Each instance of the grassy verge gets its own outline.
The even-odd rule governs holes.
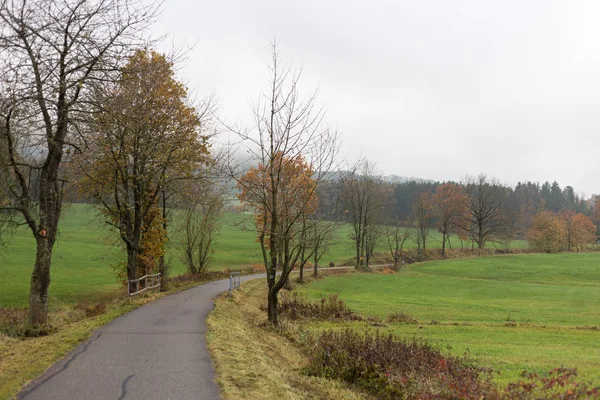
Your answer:
[[[348,275],[317,281],[301,288],[310,298],[316,299],[335,293],[354,311],[363,316],[376,316],[385,321],[393,313],[404,313],[414,319],[414,323],[386,322],[386,328],[401,337],[419,337],[443,346],[450,346],[453,354],[459,355],[467,351],[480,362],[502,372],[495,380],[503,385],[518,378],[523,370],[540,372],[563,366],[577,369],[584,380],[591,379],[598,385],[600,373],[600,344],[598,337],[600,326],[600,276],[598,272],[600,253],[563,253],[550,255],[538,254],[438,261],[412,265],[394,274],[365,274],[358,278]],[[333,325],[316,324],[315,329],[322,329]]]
[[[384,319],[353,313],[336,294],[313,301],[296,292],[283,292],[280,311],[281,327],[275,330],[267,325],[265,308],[266,286],[262,279],[244,284],[232,299],[221,297],[208,320],[209,344],[224,397],[228,399],[330,398],[335,399],[360,398],[479,399],[483,398],[511,400],[600,398],[600,388],[589,385],[590,375],[577,376],[575,371],[567,368],[550,369],[560,366],[560,353],[574,354],[569,342],[559,343],[548,339],[548,335],[557,340],[566,332],[525,332],[526,336],[534,334],[540,342],[548,340],[548,366],[544,363],[537,365],[545,372],[538,374],[534,372],[506,381],[494,381],[478,361],[470,356],[463,357],[445,346],[423,341],[424,336],[415,332],[409,335],[396,329],[401,326],[423,329],[435,328],[443,335],[456,325],[440,323],[421,324],[406,313],[396,312]],[[542,351],[532,337],[523,337],[523,329],[518,324],[506,326],[487,326],[487,332],[476,334],[497,338],[498,331],[512,333],[506,344],[509,352],[521,346],[521,356],[535,360]],[[301,292],[312,286],[339,281],[354,280],[364,285],[373,276],[389,279],[389,274],[348,273],[337,277],[315,280],[308,285],[299,286]],[[530,363],[519,364],[514,358],[507,357],[505,362],[518,368],[529,369]],[[467,324],[457,328],[472,328]]]
[[[116,318],[141,306],[164,296],[170,294],[193,287],[204,282],[226,278],[227,274],[214,272],[197,278],[187,277],[179,277],[170,282],[168,291],[160,293],[146,293],[137,297],[127,299],[122,296],[105,297],[102,302],[79,304],[69,308],[65,307],[58,311],[51,312],[49,316],[52,333],[45,336],[29,338],[16,338],[5,335],[0,332],[0,400],[8,399],[17,394],[23,386],[40,375],[84,340],[88,339],[93,331]],[[12,326],[5,326],[6,330],[22,323],[25,327],[25,321],[14,321],[19,318],[27,319],[27,314],[23,313],[13,317]],[[4,321],[0,320],[0,326]],[[253,272],[248,269],[247,273]]]
[[[342,382],[307,376],[301,372],[306,365],[306,359],[302,352],[295,344],[290,333],[298,328],[287,322],[285,328],[286,334],[268,327],[264,307],[266,296],[266,286],[264,280],[255,280],[243,284],[230,300],[226,295],[217,299],[216,307],[207,320],[209,330],[208,341],[223,396],[228,399],[366,399],[365,395],[357,392]]]

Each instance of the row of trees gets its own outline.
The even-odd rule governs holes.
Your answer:
[[[451,247],[450,234],[457,235],[463,248],[466,241],[479,252],[491,241],[508,241],[521,235],[519,229],[537,223],[541,215],[553,215],[551,210],[533,214],[516,212],[514,200],[521,194],[524,187],[535,188],[535,185],[521,185],[513,189],[483,175],[465,178],[465,182],[437,184],[412,182],[405,184],[413,189],[419,185],[428,190],[416,192],[408,213],[398,207],[398,185],[390,185],[377,173],[373,165],[365,161],[338,184],[339,190],[330,189],[326,192],[330,197],[332,192],[340,198],[342,206],[336,217],[350,223],[353,228],[352,239],[355,244],[357,267],[368,266],[377,242],[384,237],[391,256],[397,264],[402,257],[404,245],[409,238],[416,242],[419,257],[423,257],[431,229],[435,227],[442,236],[442,256],[444,256],[447,246]],[[577,226],[584,225],[586,234],[575,235],[577,245],[568,240],[565,249],[580,247],[595,240],[595,226],[590,218],[573,210],[563,210],[560,215],[575,217],[561,219]],[[515,215],[519,215],[527,221],[516,220]],[[533,232],[530,228],[526,236],[531,237]]]
[[[506,210],[506,216],[514,229],[514,237],[523,238],[531,225],[531,218],[537,213],[544,210],[556,212],[564,210],[571,210],[592,216],[592,203],[576,194],[572,186],[567,186],[563,190],[557,182],[551,184],[547,182],[541,185],[533,182],[522,182],[513,187],[507,187],[508,195]],[[442,182],[424,181],[391,182],[389,177],[378,176],[379,183],[388,186],[386,190],[393,193],[388,205],[388,214],[403,220],[409,220],[413,212],[413,205],[420,195],[424,193],[434,194],[439,187],[446,184]],[[324,205],[329,213],[333,213],[335,206],[336,196],[339,196],[340,190],[334,190],[330,189],[322,193]],[[390,218],[391,224],[394,219]],[[332,187],[335,182],[331,182]],[[596,219],[600,222],[600,217]]]

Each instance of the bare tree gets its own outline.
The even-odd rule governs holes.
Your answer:
[[[421,260],[425,258],[426,242],[431,227],[432,219],[431,194],[426,192],[419,195],[413,204],[412,215],[413,222],[416,233],[418,255]]]
[[[387,244],[390,254],[394,261],[394,266],[398,266],[399,263],[402,259],[403,254],[404,246],[407,240],[411,237],[411,233],[410,228],[407,227],[408,224],[402,224],[398,219],[393,226],[386,226],[386,234]]]
[[[76,132],[78,116],[85,111],[87,95],[94,86],[114,80],[124,54],[128,53],[131,46],[145,42],[140,34],[153,18],[157,8],[123,0],[2,0],[0,4],[0,52],[0,97],[2,111],[3,159],[8,165],[9,176],[10,203],[3,206],[5,212],[15,211],[21,216],[36,240],[36,257],[31,280],[30,309],[30,321],[34,324],[47,323],[48,293],[52,252],[57,236],[63,198],[63,183],[61,176],[61,164],[65,153],[70,151],[70,137]],[[39,174],[39,188],[33,193],[30,179],[33,173]]]
[[[335,231],[337,226],[334,222],[322,220],[319,220],[314,223],[312,232],[314,252],[313,253],[313,276],[318,277],[318,265],[324,254],[326,254],[333,240]]]
[[[477,245],[479,254],[489,240],[499,240],[509,238],[511,234],[511,225],[508,213],[509,188],[494,179],[489,180],[485,174],[481,174],[477,177],[467,177],[466,182],[464,184],[467,201],[468,215],[464,222],[464,229],[469,232],[472,239]]]
[[[355,264],[357,268],[368,266],[368,259],[372,254],[378,236],[380,232],[377,227],[382,221],[388,197],[382,179],[376,172],[375,165],[363,159],[344,181],[344,212],[348,217],[353,229],[352,236],[355,246],[356,255]]]
[[[432,198],[432,213],[436,220],[437,228],[442,235],[442,258],[446,253],[446,242],[451,247],[449,236],[451,231],[455,230],[460,224],[467,214],[466,197],[463,192],[463,188],[457,184],[447,183],[438,187]]]
[[[211,260],[214,249],[215,241],[220,229],[220,222],[225,202],[226,186],[214,179],[200,179],[189,182],[193,187],[191,191],[187,192],[185,196],[182,220],[179,229],[179,239],[184,256],[183,260],[189,272],[193,274],[201,274],[205,272]]]
[[[269,91],[261,96],[254,110],[256,129],[249,132],[237,132],[248,145],[248,150],[260,166],[240,178],[234,173],[242,193],[240,199],[251,206],[255,212],[257,235],[267,272],[268,294],[268,321],[273,324],[278,325],[277,303],[279,290],[284,287],[294,266],[299,259],[302,247],[302,216],[315,207],[316,189],[333,165],[338,149],[337,133],[323,124],[324,111],[316,105],[316,92],[303,100],[299,93],[300,74],[294,74],[289,66],[281,66],[276,43],[272,42]]]

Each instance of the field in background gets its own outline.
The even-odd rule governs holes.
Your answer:
[[[106,296],[119,289],[112,267],[123,260],[123,253],[119,241],[115,241],[115,235],[110,236],[105,225],[91,205],[73,204],[65,209],[60,226],[60,235],[55,247],[51,272],[50,305],[51,309],[60,309],[63,304],[72,304],[83,297],[93,300]],[[0,247],[0,280],[3,286],[0,296],[0,307],[25,307],[28,302],[30,278],[35,256],[35,244],[30,232],[23,226],[10,240],[6,247]],[[260,248],[251,229],[251,215],[227,212],[224,217],[224,221],[213,258],[212,269],[235,268],[244,265],[261,264]],[[325,266],[330,260],[338,264],[351,258],[354,252],[350,238],[351,230],[350,225],[341,225],[335,234],[334,244],[320,262]],[[181,260],[178,241],[173,234],[176,230],[177,221],[171,225],[171,241],[168,248],[167,259],[172,267],[171,275],[184,273],[185,268]],[[432,228],[431,237],[427,243],[428,248],[441,248],[441,235]],[[386,252],[385,238],[381,238],[377,252]],[[523,247],[527,244],[522,241],[510,242],[510,247]],[[460,245],[456,237],[451,239],[455,247]],[[408,243],[407,248],[415,247],[415,243]]]
[[[384,319],[390,314],[402,312],[412,316],[418,323],[389,323],[386,328],[403,337],[420,337],[452,348],[452,352],[459,355],[467,351],[485,365],[489,365],[502,372],[497,381],[506,382],[517,379],[522,370],[547,371],[558,366],[577,367],[581,376],[599,383],[600,367],[600,253],[565,253],[552,255],[535,254],[452,260],[415,264],[395,274],[348,274],[315,281],[302,289],[313,299],[336,292],[354,311],[366,316],[377,316]]]

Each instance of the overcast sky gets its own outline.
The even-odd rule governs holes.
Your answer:
[[[343,140],[342,153],[351,161],[363,156],[375,162],[383,173],[440,180],[456,180],[483,172],[510,184],[526,180],[559,182],[561,186],[572,185],[578,192],[600,193],[600,1],[535,1],[431,0],[393,1],[310,0],[294,1],[166,0],[163,13],[155,29],[157,34],[169,34],[167,45],[173,43],[195,45],[179,75],[199,97],[214,91],[219,99],[219,114],[229,122],[249,122],[250,103],[268,87],[266,63],[269,56],[269,40],[277,36],[281,57],[303,70],[302,91],[307,94],[319,86],[319,100],[327,106],[327,121],[338,128]]]

